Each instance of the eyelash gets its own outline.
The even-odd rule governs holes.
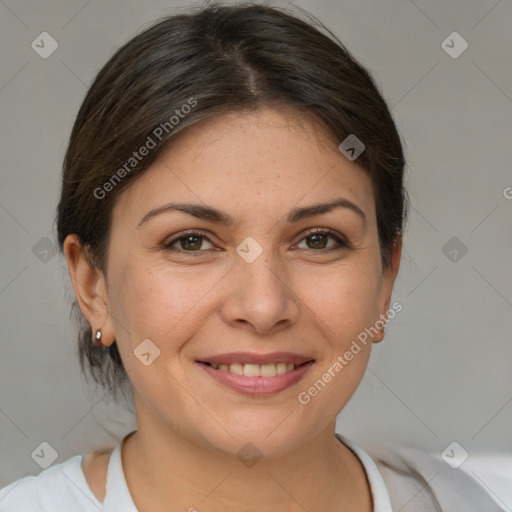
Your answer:
[[[347,242],[332,231],[328,229],[318,228],[313,228],[304,235],[299,241],[299,243],[306,239],[315,235],[328,235],[335,240],[338,245],[337,247],[333,247],[326,249],[308,249],[316,253],[325,254],[338,250],[351,248]],[[213,249],[203,250],[193,250],[191,251],[174,247],[172,247],[175,243],[185,239],[188,237],[193,236],[205,239],[212,243],[208,238],[207,234],[201,231],[192,231],[183,233],[179,236],[172,239],[162,245],[162,249],[170,251],[176,251],[184,253],[189,253],[196,257],[207,251]]]

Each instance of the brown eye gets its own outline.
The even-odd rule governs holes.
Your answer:
[[[306,236],[302,239],[300,243],[305,240],[307,245],[306,249],[311,249],[318,252],[329,252],[329,251],[348,247],[348,244],[346,242],[329,230],[322,230],[318,229],[311,232]],[[330,239],[335,241],[334,245],[328,246],[328,240]]]
[[[205,241],[211,244],[207,237],[203,233],[197,232],[190,232],[174,238],[163,245],[164,249],[172,251],[193,252],[202,252],[206,249],[203,248]],[[205,250],[209,250],[212,248],[208,248]]]

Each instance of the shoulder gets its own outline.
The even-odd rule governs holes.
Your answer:
[[[405,460],[400,455],[396,454],[389,454],[384,458],[376,458],[375,460],[387,488],[393,509],[400,510],[409,507],[417,512],[438,512],[442,510],[434,495],[428,481],[434,476],[429,473],[425,473]]]
[[[101,510],[101,504],[93,494],[85,478],[81,465],[83,457],[80,455],[76,455],[61,463],[52,466],[44,470],[36,476],[26,476],[15,481],[0,489],[0,512],[53,512],[57,510],[73,510],[73,512],[84,512]],[[90,455],[85,457],[92,461],[93,457]]]
[[[464,466],[453,468],[439,454],[427,452],[415,449],[401,449],[376,460],[377,464],[386,484],[394,510],[414,510],[418,512],[435,512],[447,510],[463,510],[467,512],[496,511],[506,510],[493,498],[493,494],[476,479],[471,469]]]
[[[461,467],[463,462],[455,466],[442,458],[441,454],[426,452],[418,449],[402,448],[392,452],[388,451],[379,457],[371,456],[361,448],[342,436],[335,434],[358,455],[365,468],[374,499],[376,511],[404,510],[413,510],[417,512],[439,512],[451,510],[464,510],[464,512],[500,511],[509,510],[502,508],[506,500],[512,502],[512,492],[508,492],[511,498],[505,499],[505,489],[511,489],[512,475],[505,480],[501,474],[499,479],[495,479],[495,484],[502,482],[501,499],[493,499],[497,496],[473,477],[477,474],[472,470],[477,468],[479,474],[483,474],[485,467],[481,462],[475,465]],[[503,455],[498,466],[502,468],[507,465],[512,468],[512,459]],[[475,459],[474,453],[471,459]]]

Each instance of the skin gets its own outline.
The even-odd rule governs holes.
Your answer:
[[[394,247],[392,268],[382,269],[371,180],[361,166],[344,158],[331,136],[311,120],[289,110],[266,108],[253,113],[221,115],[185,129],[156,163],[119,196],[114,208],[106,275],[88,265],[76,235],[69,235],[63,246],[80,309],[94,330],[101,328],[105,345],[116,340],[134,391],[138,430],[123,443],[122,456],[127,483],[135,503],[141,512],[197,509],[201,511],[321,510],[372,511],[372,499],[364,471],[356,456],[334,437],[336,418],[358,386],[366,368],[372,343],[383,339],[382,330],[305,406],[296,397],[318,380],[364,329],[375,325],[387,313],[401,254],[401,238]],[[216,382],[193,361],[231,351],[275,352],[292,350],[316,360],[300,383],[269,397],[250,397]],[[173,210],[159,215],[136,227],[148,211],[174,201],[198,203],[219,209],[239,220],[231,228]],[[341,207],[291,224],[285,219],[290,209],[344,197],[364,211],[366,222],[350,209]],[[100,501],[104,498],[108,452],[93,452],[84,459],[83,468],[88,482]],[[160,355],[149,367],[142,364],[132,352],[147,337],[160,349]],[[237,255],[236,247],[249,235],[263,247],[263,253],[251,264]],[[249,441],[262,453],[262,458],[250,468],[241,463],[236,454]],[[175,235],[198,229],[207,233],[205,238],[177,241],[171,250],[161,247]],[[350,246],[342,247],[329,234],[316,239],[306,232],[312,228],[330,229]],[[338,247],[323,255],[318,249]]]

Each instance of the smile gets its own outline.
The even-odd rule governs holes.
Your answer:
[[[224,386],[243,394],[254,396],[266,396],[278,393],[285,390],[298,383],[305,375],[314,363],[314,360],[310,360],[301,364],[296,364],[291,362],[285,363],[271,363],[262,365],[250,363],[245,364],[239,363],[223,364],[225,363],[212,363],[197,361],[194,362],[214,380]]]

